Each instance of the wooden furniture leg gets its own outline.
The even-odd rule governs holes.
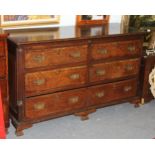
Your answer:
[[[91,109],[83,112],[75,113],[75,117],[76,116],[82,117],[81,118],[82,121],[90,119],[89,118],[88,114],[89,115],[91,113],[96,112],[96,109]]]

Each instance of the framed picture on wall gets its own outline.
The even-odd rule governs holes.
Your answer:
[[[108,24],[109,22],[109,20],[110,16],[108,15],[77,15],[76,20],[76,24],[77,26],[92,25],[99,25]]]
[[[0,18],[0,26],[3,27],[9,27],[26,26],[30,26],[35,25],[39,26],[40,25],[55,24],[59,23],[60,19],[60,16],[56,15],[1,15]]]

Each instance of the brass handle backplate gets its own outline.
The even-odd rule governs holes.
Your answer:
[[[70,104],[74,104],[78,102],[79,101],[79,97],[78,96],[74,96],[74,97],[69,98],[69,102]]]
[[[124,89],[125,92],[129,92],[132,88],[131,86],[125,86]]]
[[[133,65],[129,64],[127,66],[126,64],[126,69],[129,71],[133,70]]]
[[[99,98],[105,97],[104,96],[105,94],[103,90],[102,92],[95,93],[97,94],[95,95]]]
[[[70,75],[70,79],[75,80],[79,79],[80,78],[80,74],[76,73],[78,74],[72,74]]]
[[[81,53],[79,52],[72,52],[70,55],[71,57],[76,58],[80,58],[81,57]]]
[[[129,52],[135,51],[136,47],[135,49],[135,46],[131,45],[129,46],[128,47],[128,51],[131,51]]]
[[[34,83],[35,84],[39,86],[45,84],[45,79],[37,79],[39,80],[35,80]]]
[[[41,55],[37,55],[33,57],[33,60],[38,63],[42,63],[45,59],[45,56]]]
[[[98,76],[102,76],[105,75],[106,71],[104,70],[97,70],[96,73]]]
[[[45,104],[43,103],[38,103],[34,104],[34,109],[37,110],[43,110],[45,108]]]
[[[100,54],[104,54],[103,55],[108,53],[108,50],[106,49],[102,49],[98,50],[99,55]]]

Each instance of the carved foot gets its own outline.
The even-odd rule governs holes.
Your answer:
[[[141,107],[139,106],[143,104],[141,104],[141,99],[139,98],[137,99],[135,99],[130,102],[133,103],[135,108]]]
[[[96,112],[96,109],[92,109],[87,111],[76,113],[75,112],[75,116],[77,116],[81,117],[81,119],[82,121],[90,119],[89,118],[88,114],[89,115],[91,113]]]
[[[15,132],[16,136],[23,136],[24,134],[23,130],[16,130]]]
[[[24,135],[24,134],[23,130],[28,128],[32,127],[32,124],[27,122],[18,122],[15,117],[14,118],[11,114],[11,120],[13,125],[16,129],[15,134],[17,135],[15,136],[20,136]]]
[[[136,108],[140,107],[140,103],[137,103],[133,106]]]
[[[81,117],[81,119],[82,121],[90,119],[89,118],[89,116],[87,115],[90,115],[82,112],[80,113],[75,114],[75,116],[77,116]]]

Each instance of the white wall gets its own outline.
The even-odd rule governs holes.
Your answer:
[[[122,15],[111,15],[110,18],[110,22],[113,23],[120,23],[121,21],[121,19]]]
[[[60,18],[60,25],[63,26],[71,25],[75,25],[76,21],[76,16],[74,15],[61,15]]]

